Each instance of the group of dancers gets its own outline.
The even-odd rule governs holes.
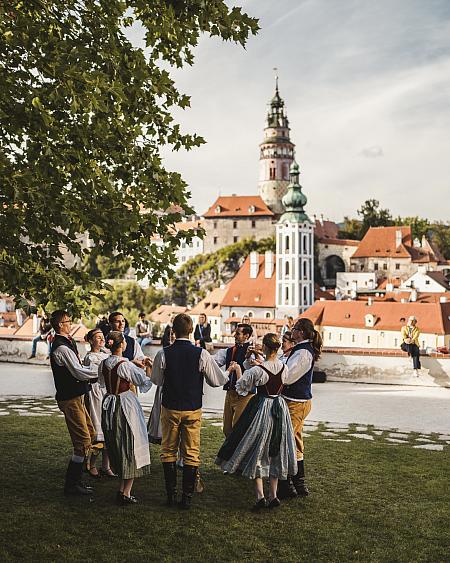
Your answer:
[[[244,322],[237,326],[234,345],[215,354],[191,342],[193,323],[189,315],[182,313],[175,317],[172,324],[173,342],[159,351],[153,361],[144,355],[138,343],[131,337],[124,334],[125,319],[119,311],[109,316],[111,330],[105,337],[100,329],[92,329],[86,336],[91,348],[82,362],[71,336],[71,320],[66,311],[58,310],[51,315],[51,323],[55,333],[50,359],[55,382],[57,403],[65,418],[73,446],[73,454],[67,468],[64,491],[68,495],[91,495],[94,489],[81,481],[84,464],[92,477],[118,479],[117,504],[127,506],[138,503],[132,492],[133,480],[150,473],[149,435],[160,434],[161,454],[168,505],[189,509],[199,476],[203,387],[205,382],[212,387],[224,386],[225,396],[223,421],[224,441],[215,460],[225,474],[239,474],[254,481],[256,498],[253,510],[279,507],[281,500],[310,494],[305,481],[303,424],[311,409],[311,387],[314,365],[321,352],[322,342],[310,319],[300,318],[281,338],[270,332],[263,337],[262,348],[252,343],[253,328]],[[147,392],[154,385],[159,386],[148,427],[136,391]],[[178,503],[177,464],[182,466],[181,499]],[[102,465],[97,469],[95,461],[102,451]],[[268,495],[263,489],[268,481]]]

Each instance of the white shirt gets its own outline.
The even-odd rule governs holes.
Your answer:
[[[53,354],[53,358],[57,365],[66,367],[72,376],[81,381],[89,381],[97,378],[97,369],[94,367],[84,367],[82,366],[78,357],[67,345],[60,345]],[[66,335],[59,335],[62,336]]]
[[[269,376],[265,370],[259,365],[247,369],[237,381],[236,384],[236,391],[239,395],[246,396],[254,387],[266,384],[269,379]],[[289,370],[287,366],[277,358],[268,361],[264,361],[261,365],[267,368],[274,375],[281,371],[284,364],[284,368],[281,377],[282,384],[289,384],[290,380],[289,375]]]
[[[313,355],[306,349],[301,349],[296,351],[287,358],[286,363],[289,369],[289,377],[290,381],[286,384],[293,384],[306,374],[311,368],[313,364]],[[281,395],[291,401],[298,402],[306,402],[306,399],[295,399],[288,397]],[[306,343],[310,340],[304,340],[296,344]]]
[[[199,362],[199,370],[204,376],[207,384],[212,387],[218,387],[224,385],[228,382],[228,374],[223,372],[206,349],[202,349]],[[164,350],[160,350],[155,357],[153,363],[151,378],[152,382],[158,386],[162,386],[164,382],[164,372],[166,365]],[[180,338],[179,340],[189,341],[189,339]]]

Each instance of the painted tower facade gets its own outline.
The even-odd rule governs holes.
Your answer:
[[[285,315],[290,315],[295,318],[313,304],[314,300],[314,225],[307,215],[304,210],[307,200],[299,183],[299,165],[294,162],[290,169],[290,181],[287,192],[282,199],[285,210],[278,222],[276,228],[277,260],[276,285],[276,317],[281,318]]]
[[[285,111],[284,102],[279,93],[278,84],[278,78],[276,78],[276,85],[275,94],[269,103],[264,132],[264,139],[260,146],[259,194],[275,215],[280,216],[284,211],[281,200],[286,193],[289,182],[289,171],[295,155],[294,151],[295,146],[290,140],[290,133],[289,122]]]

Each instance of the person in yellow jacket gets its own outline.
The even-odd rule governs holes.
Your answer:
[[[420,356],[420,348],[419,341],[420,331],[417,325],[417,318],[414,316],[410,316],[408,320],[407,325],[402,327],[401,331],[402,339],[401,349],[406,352],[413,358],[413,366],[415,374],[418,378],[419,374],[417,371],[421,369]]]

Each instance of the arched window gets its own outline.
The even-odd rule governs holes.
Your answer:
[[[285,249],[287,252],[290,248],[290,239],[289,235],[286,235],[285,240]]]
[[[308,297],[308,287],[306,286],[304,286],[303,291],[303,301],[304,303],[308,303],[309,302]]]
[[[232,311],[230,316],[232,317],[236,317],[236,312]]]
[[[290,265],[288,261],[285,264],[285,276],[289,277],[290,273]]]
[[[304,254],[308,254],[308,239],[307,235],[304,235],[303,238],[303,252]]]
[[[309,279],[309,273],[308,262],[309,261],[305,260],[303,262],[303,279]]]
[[[287,286],[285,289],[285,300],[287,304],[289,301],[289,289]]]
[[[247,315],[249,318],[253,318],[254,314],[253,311],[248,311]]]
[[[267,319],[271,319],[272,317],[272,316],[271,312],[267,311],[266,313],[265,311],[265,318]]]

